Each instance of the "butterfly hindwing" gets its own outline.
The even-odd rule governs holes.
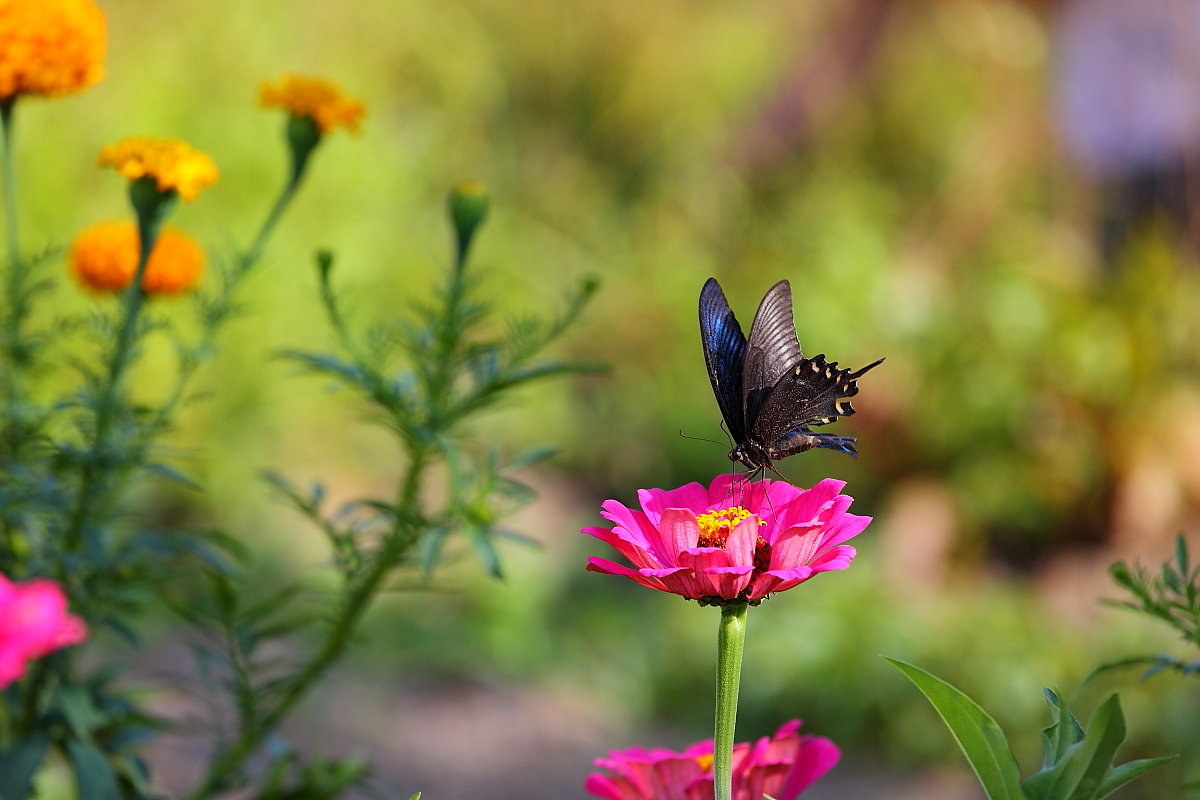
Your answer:
[[[699,319],[705,360],[711,384],[730,436],[738,443],[745,441],[746,429],[743,407],[743,387],[742,378],[746,339],[717,281],[710,277],[702,289],[699,304]]]
[[[826,424],[855,412],[849,400],[858,393],[857,378],[881,362],[875,362],[857,371],[838,368],[836,362],[828,362],[822,354],[809,359],[801,359],[771,390],[758,415],[749,426],[749,435],[757,438],[768,446],[768,450],[787,449],[782,439],[805,428]]]
[[[776,439],[768,448],[769,455],[773,459],[781,459],[814,448],[823,448],[836,450],[857,458],[858,454],[855,445],[856,439],[852,437],[818,433],[814,433],[806,428],[800,428],[784,434]]]

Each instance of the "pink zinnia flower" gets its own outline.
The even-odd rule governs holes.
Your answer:
[[[721,605],[736,599],[756,604],[770,594],[796,586],[820,572],[847,568],[857,550],[842,543],[861,532],[872,518],[846,513],[853,499],[839,493],[845,482],[826,478],[807,491],[781,481],[752,482],[727,474],[716,477],[708,488],[694,482],[674,490],[639,490],[640,512],[611,499],[604,503],[602,515],[616,524],[613,528],[585,527],[582,532],[607,542],[634,565],[632,569],[602,558],[589,557],[587,570],[627,577],[647,587],[677,594],[707,604]]]
[[[608,800],[711,800],[713,796],[713,741],[707,740],[691,745],[681,753],[659,748],[651,750],[636,748],[612,752],[609,757],[596,759],[594,763],[608,772],[588,775],[583,788],[591,795]],[[827,738],[798,734],[802,721],[794,719],[781,726],[773,737],[763,737],[753,744],[740,743],[733,746],[732,795],[735,800],[761,800],[764,794],[779,800],[792,800],[836,765],[840,758],[840,749]]]
[[[0,690],[24,676],[28,662],[46,655],[55,650],[81,642],[86,638],[87,630],[82,620],[68,614],[65,594],[57,583],[47,579],[37,579],[17,584],[0,575]]]

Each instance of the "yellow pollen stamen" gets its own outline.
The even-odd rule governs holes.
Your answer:
[[[714,756],[711,754],[704,754],[696,757],[696,761],[704,773],[711,773],[712,771]]]
[[[698,515],[697,520],[700,532],[698,545],[702,547],[723,547],[730,533],[739,522],[753,515],[751,511],[739,506],[735,506],[725,509],[718,509]],[[765,521],[759,520],[758,525],[764,525]]]

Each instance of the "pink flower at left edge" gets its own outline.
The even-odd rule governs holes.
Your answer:
[[[635,748],[613,752],[606,758],[596,759],[594,764],[607,772],[590,774],[583,785],[588,794],[607,800],[711,800],[713,796],[713,741],[707,740],[692,745],[681,752],[658,748],[650,750]],[[838,747],[826,738],[799,734],[800,720],[793,719],[780,727],[773,737],[764,737],[753,743],[734,744],[732,764],[733,800],[759,800],[765,795],[781,800],[793,800],[836,765],[841,755]]]
[[[604,502],[602,515],[615,524],[613,528],[589,527],[581,531],[613,546],[634,568],[596,557],[589,558],[587,570],[627,577],[645,586],[713,605],[738,600],[756,604],[770,594],[791,588],[822,572],[847,568],[857,551],[844,543],[865,529],[872,518],[846,512],[854,498],[840,493],[845,483],[826,478],[807,490],[767,479],[752,484],[739,476],[724,474],[715,478],[707,488],[695,482],[673,490],[648,489],[638,491],[641,510],[631,509],[613,499]]]
[[[0,690],[24,676],[28,662],[43,657],[56,650],[82,642],[87,637],[87,628],[82,620],[68,613],[66,596],[58,584],[48,579],[36,579],[17,584],[0,574]]]

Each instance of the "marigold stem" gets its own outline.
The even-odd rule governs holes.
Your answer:
[[[13,115],[15,104],[15,96],[0,103],[0,126],[3,132],[3,172],[7,243],[10,274],[16,270],[19,259],[19,242],[16,188],[13,153]]]
[[[100,398],[96,406],[96,416],[92,447],[84,464],[79,496],[65,538],[67,549],[73,552],[81,546],[92,507],[99,497],[107,462],[108,439],[117,409],[121,382],[131,361],[141,308],[145,297],[142,282],[149,259],[165,217],[165,207],[162,213],[138,215],[138,229],[140,246],[137,269],[125,294],[125,311]]]
[[[293,174],[277,197],[262,225],[250,248],[244,252],[237,262],[239,272],[247,270],[257,262],[261,255],[270,236],[299,187],[302,176]]]
[[[21,327],[26,312],[21,297],[24,274],[20,261],[16,180],[13,155],[13,117],[16,95],[0,103],[0,136],[3,140],[0,150],[0,165],[3,175],[8,264],[4,276],[4,299],[7,312],[4,316],[4,389],[7,417],[4,427],[6,456],[14,462],[18,460],[24,435],[23,426],[22,401],[18,377],[21,361]],[[11,554],[15,547],[12,528],[7,519],[3,523],[5,545]]]
[[[748,607],[746,603],[736,602],[722,608],[718,637],[714,747],[714,800],[732,800],[732,752],[735,734],[736,716]]]

